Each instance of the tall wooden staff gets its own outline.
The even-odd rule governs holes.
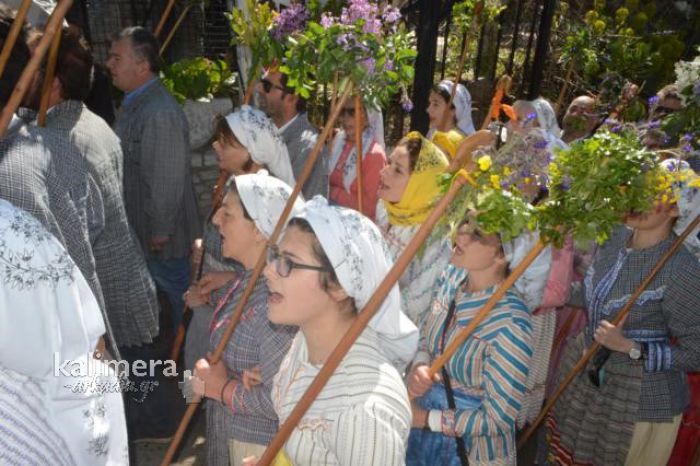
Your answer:
[[[167,5],[154,32],[154,36],[157,38],[160,34],[166,22],[170,15],[175,4],[176,0],[169,0]]]
[[[453,86],[451,94],[444,112],[442,116],[441,126],[444,127],[449,124],[449,110],[452,106],[456,93],[457,87],[461,80],[464,67],[466,62],[466,58],[469,44],[476,30],[477,24],[483,10],[484,2],[480,0],[474,7],[474,16],[464,40],[462,49],[460,55],[460,59],[458,64],[456,77]],[[448,44],[444,44],[445,48]]]
[[[329,136],[340,110],[352,91],[352,85],[349,83],[340,98],[337,106],[331,115],[309,156],[274,230],[267,242],[272,245],[276,243],[284,225],[300,192],[302,187],[313,171],[314,164],[320,153],[326,140]],[[219,362],[229,340],[236,328],[249,298],[252,293],[265,265],[266,259],[266,250],[264,250],[258,259],[246,287],[231,316],[230,322],[222,336],[222,338],[210,359],[210,364],[215,364]],[[163,466],[170,464],[187,427],[199,404],[198,402],[189,404],[182,420],[161,464]]]
[[[22,74],[10,98],[0,114],[0,138],[4,137],[10,122],[16,110],[20,104],[35,75],[44,57],[55,34],[60,30],[62,22],[66,14],[74,0],[63,0],[58,2],[47,23],[44,34],[37,46]]]
[[[468,175],[464,173],[456,178],[449,190],[436,206],[399,257],[387,275],[375,291],[366,305],[358,314],[351,326],[331,354],[266,449],[257,466],[266,466],[270,465],[301,419],[319,394],[349,350],[365,329],[391,289],[397,282],[431,232],[434,227],[460,190],[467,182],[474,183]]]
[[[32,0],[23,0],[17,13],[7,37],[6,38],[0,56],[0,78],[3,73],[17,39],[24,25],[24,23],[28,10],[32,3]]]
[[[617,315],[611,324],[618,326],[627,316],[636,303],[639,297],[668,261],[682,245],[687,236],[700,224],[700,215],[698,215],[676,239],[669,249],[661,258],[637,289],[623,308]],[[536,419],[518,441],[518,449],[522,448],[544,419],[551,408],[577,375],[580,372],[584,369],[589,361],[601,346],[598,342],[594,342],[577,363],[547,402]]]
[[[51,90],[55,74],[58,57],[58,53],[60,45],[62,32],[59,29],[54,36],[49,54],[49,58],[44,79],[38,117],[37,117],[39,126],[45,126],[46,116],[48,109]]]
[[[173,26],[169,32],[159,51],[159,55],[163,56],[162,55],[169,45],[177,31],[186,17],[190,10],[194,5],[194,3],[190,3],[185,7],[181,13]]]
[[[364,149],[362,144],[363,140],[363,129],[364,119],[363,115],[361,97],[358,90],[354,100],[355,120],[355,147],[357,156],[356,161],[357,196],[358,200],[358,211],[363,214],[363,199],[362,166],[363,161],[362,161]]]
[[[567,91],[569,84],[575,66],[575,62],[572,58],[569,63],[562,88],[559,95],[554,109],[556,115],[558,115]]]

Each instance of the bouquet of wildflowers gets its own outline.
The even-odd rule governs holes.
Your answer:
[[[280,70],[288,76],[288,84],[301,96],[307,98],[319,83],[332,83],[337,73],[342,79],[352,81],[359,90],[365,105],[379,107],[393,95],[399,93],[406,99],[406,86],[412,81],[414,74],[413,64],[416,54],[413,35],[401,23],[399,10],[392,6],[381,8],[371,0],[350,0],[338,17],[328,12],[322,14],[318,22],[311,20],[306,23],[306,27],[286,34],[285,55]],[[410,104],[404,100],[404,107]]]
[[[686,158],[700,149],[700,54],[691,62],[680,61],[675,65],[676,79],[675,84],[679,91],[683,102],[683,108],[665,118],[660,126],[669,137],[672,143],[678,143],[680,158]]]

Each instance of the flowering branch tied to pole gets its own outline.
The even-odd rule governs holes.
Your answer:
[[[433,228],[463,186],[472,179],[466,173],[460,172],[446,194],[439,202],[404,250],[365,306],[359,313],[351,326],[340,341],[316,376],[270,443],[259,461],[257,466],[266,466],[270,465],[299,422],[321,391],[347,353],[373,317],[388,293],[397,282],[431,232]]]
[[[51,89],[55,75],[59,49],[61,40],[62,31],[59,28],[53,39],[50,50],[48,64],[45,75],[43,85],[39,111],[37,119],[38,125],[42,127],[45,126],[47,111],[48,111]]]
[[[20,33],[23,27],[27,13],[32,3],[32,0],[23,0],[13,22],[0,54],[0,77],[1,77],[8,62],[13,48]]]
[[[617,326],[622,323],[636,303],[639,297],[644,291],[669,260],[683,244],[688,235],[700,224],[700,215],[698,215],[675,240],[671,246],[657,263],[612,322],[612,325]],[[536,419],[518,441],[518,449],[521,449],[536,430],[561,395],[566,389],[577,375],[584,369],[590,360],[601,346],[598,342],[593,342],[591,346],[585,353],[569,373],[561,384],[547,402]]]
[[[62,22],[67,12],[71,6],[74,0],[63,0],[58,2],[47,23],[44,34],[35,49],[29,62],[26,66],[11,96],[0,114],[0,138],[4,137],[10,122],[15,112],[20,104],[44,57],[54,36],[61,28]]]
[[[296,199],[299,195],[304,184],[311,174],[315,163],[322,149],[325,142],[329,137],[340,110],[352,91],[352,84],[348,83],[339,100],[338,106],[331,115],[310,154],[281,215],[272,234],[266,242],[271,245],[276,244]],[[229,324],[209,361],[213,365],[220,361],[222,355],[241,318],[245,306],[255,287],[257,280],[261,276],[266,260],[266,248],[258,258],[251,277],[248,282],[246,287],[231,316]],[[189,405],[172,441],[162,461],[161,466],[170,464],[184,435],[185,431],[199,404],[198,402]]]

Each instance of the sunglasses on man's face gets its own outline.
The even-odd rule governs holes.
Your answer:
[[[281,92],[286,92],[286,89],[283,87],[275,84],[265,78],[261,78],[260,82],[265,93],[270,93],[273,88],[276,89],[283,91]]]

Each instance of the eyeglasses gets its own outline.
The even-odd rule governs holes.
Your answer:
[[[288,256],[281,255],[277,246],[269,246],[267,250],[267,264],[270,265],[275,264],[277,274],[284,278],[288,277],[293,269],[301,269],[321,271],[326,271],[325,267],[302,264],[292,261]]]
[[[265,93],[270,93],[273,88],[281,90],[282,92],[286,92],[286,89],[283,87],[275,84],[265,78],[261,78],[260,81],[261,84]]]
[[[342,117],[344,116],[353,117],[355,116],[355,108],[353,107],[345,107],[340,110],[339,116]]]

